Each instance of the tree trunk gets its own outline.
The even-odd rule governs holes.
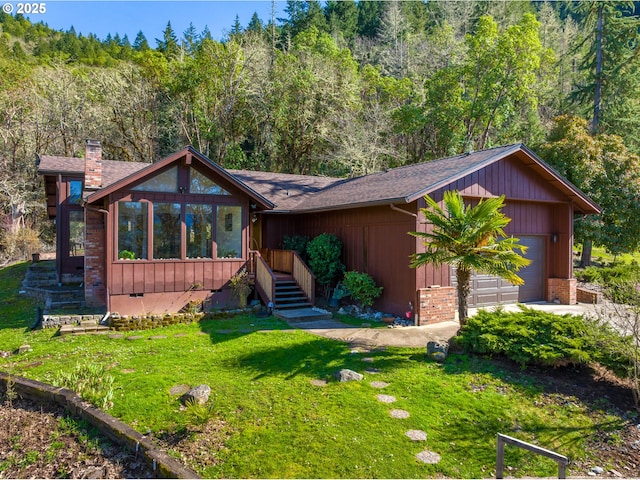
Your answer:
[[[590,240],[586,240],[583,242],[583,246],[580,266],[584,268],[591,265],[592,245],[592,241]]]
[[[467,299],[470,292],[470,284],[471,270],[459,267],[456,270],[458,305],[459,320],[460,328],[462,329],[466,323],[468,316],[468,303]]]

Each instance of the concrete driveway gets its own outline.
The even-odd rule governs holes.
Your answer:
[[[289,321],[290,325],[317,335],[357,345],[378,346],[412,347],[419,348],[425,347],[428,341],[448,341],[455,335],[459,328],[459,321],[449,321],[423,326],[388,328],[368,328],[351,326],[332,319],[304,321]],[[568,314],[581,315],[587,313],[595,313],[597,306],[587,304],[565,305],[537,302],[525,304],[529,307],[558,314]],[[501,306],[508,311],[518,311],[518,304]],[[469,316],[475,315],[479,309],[469,309]],[[487,307],[489,310],[496,307]]]

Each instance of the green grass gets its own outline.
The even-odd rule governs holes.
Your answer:
[[[615,262],[626,263],[630,263],[633,261],[640,263],[640,252],[636,252],[631,254],[628,253],[615,255],[609,252],[607,252],[605,248],[601,247],[593,247],[592,254],[592,260],[597,264],[609,264],[613,263],[615,258]]]
[[[225,426],[218,432],[226,447],[215,454],[216,463],[189,465],[205,477],[359,478],[490,477],[495,469],[495,438],[499,431],[579,459],[585,457],[585,442],[600,429],[615,429],[623,420],[603,411],[590,411],[576,399],[553,403],[526,372],[507,373],[488,360],[452,353],[443,366],[427,360],[423,349],[392,348],[366,353],[352,353],[350,346],[293,329],[275,318],[240,317],[138,332],[144,340],[111,339],[106,336],[55,337],[52,330],[27,331],[35,308],[31,302],[16,298],[17,284],[25,266],[0,270],[0,292],[12,307],[0,303],[0,345],[9,350],[27,342],[33,351],[0,360],[0,368],[15,374],[48,382],[60,372],[88,362],[102,366],[114,377],[114,398],[110,413],[144,433],[151,431],[155,436],[184,432],[194,425],[193,411],[180,408],[179,400],[168,393],[171,386],[207,384],[211,387],[211,413]],[[506,464],[515,468],[509,473],[516,476],[556,476],[556,463],[514,448],[506,448]],[[367,374],[364,382],[339,383],[331,379],[335,371],[345,367],[361,372],[372,366],[381,371],[378,375]],[[414,455],[425,449],[438,453],[443,458],[438,465],[424,465]],[[411,429],[425,430],[428,441],[415,444],[404,433]],[[408,419],[392,419],[388,411],[398,408],[411,412]],[[380,403],[375,396],[381,393],[397,397],[394,404]],[[390,383],[383,391],[369,385],[373,379]],[[324,388],[310,384],[313,379],[329,380]],[[151,335],[166,335],[165,339],[147,340]],[[366,357],[374,358],[372,363],[362,361]]]

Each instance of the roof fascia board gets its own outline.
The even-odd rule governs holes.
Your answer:
[[[93,203],[156,171],[160,170],[166,166],[183,158],[188,158],[190,164],[194,158],[200,163],[210,170],[221,176],[238,188],[266,209],[270,209],[274,208],[274,204],[250,188],[235,176],[231,174],[199,152],[192,147],[189,146],[164,158],[158,162],[151,164],[120,180],[98,191],[93,193],[86,198],[87,203]]]
[[[469,168],[464,170],[458,174],[438,182],[410,195],[406,197],[406,204],[415,201],[436,190],[454,182],[476,171],[500,160],[510,155],[519,150],[522,145],[520,144],[516,144],[511,148],[499,154],[489,157],[484,161]]]
[[[294,208],[287,210],[279,210],[275,209],[265,213],[274,214],[295,214],[318,213],[340,210],[344,210],[356,208],[361,208],[381,206],[385,206],[394,203],[408,203],[404,197],[397,197],[399,198],[386,199],[373,201],[345,204],[316,208],[298,209]]]
[[[523,144],[516,144],[512,148],[505,151],[498,155],[493,156],[482,162],[456,175],[432,185],[407,197],[406,200],[409,203],[434,191],[444,187],[476,171],[486,167],[511,155],[518,152],[522,152],[533,161],[536,165],[553,178],[552,182],[558,184],[556,188],[564,190],[568,197],[573,199],[577,199],[578,203],[582,203],[581,210],[594,210],[588,213],[602,213],[602,208],[584,194],[574,185],[568,180],[561,175]]]

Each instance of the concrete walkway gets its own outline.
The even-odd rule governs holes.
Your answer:
[[[422,348],[430,341],[448,341],[456,334],[459,328],[458,321],[448,321],[430,325],[415,327],[379,328],[367,328],[351,326],[332,319],[328,320],[289,322],[292,327],[301,329],[320,336],[358,345],[408,347]],[[564,305],[538,302],[525,304],[526,306],[548,312],[559,314],[571,314],[578,315],[592,313],[596,311],[597,306],[588,304]],[[502,305],[506,311],[517,311],[519,308],[517,304]],[[475,315],[479,309],[469,309],[469,316]],[[485,309],[490,310],[496,307],[487,307]]]

